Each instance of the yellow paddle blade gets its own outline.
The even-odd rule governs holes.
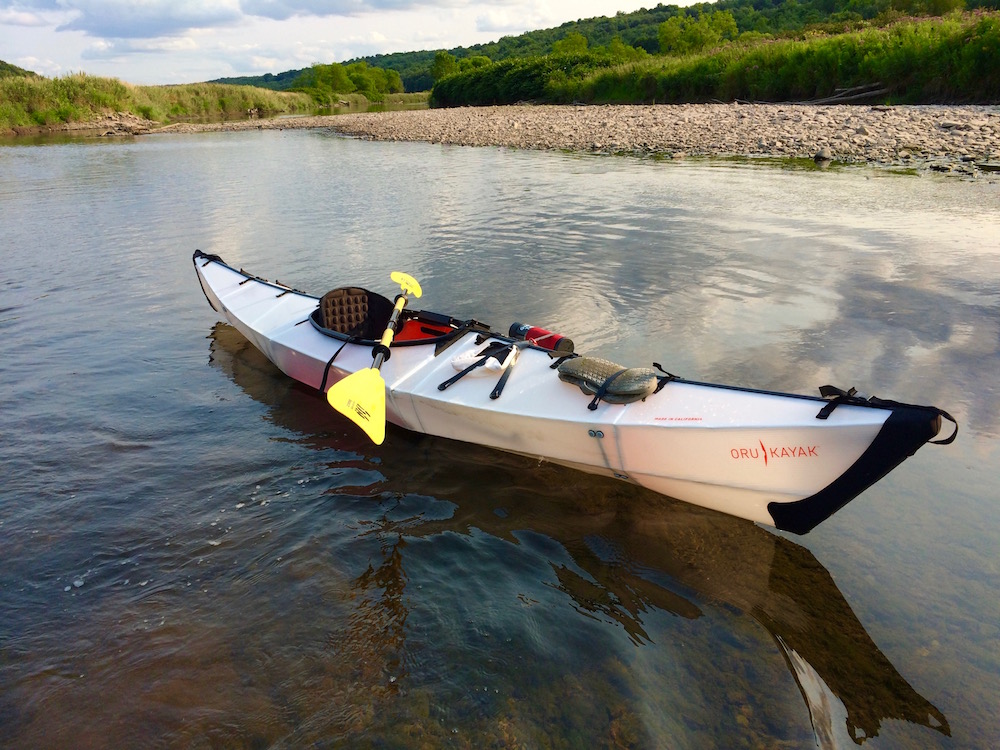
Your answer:
[[[366,368],[348,376],[333,385],[327,392],[327,399],[331,406],[361,427],[375,444],[380,445],[384,442],[386,421],[385,412],[385,383],[379,371],[374,368]]]
[[[417,298],[421,298],[422,292],[419,282],[411,276],[403,272],[395,271],[390,274],[391,280],[400,285],[404,294],[411,294]]]

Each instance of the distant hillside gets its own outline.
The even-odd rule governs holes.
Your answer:
[[[222,78],[209,81],[209,83],[217,83],[237,85],[246,85],[280,91],[284,91],[290,89],[295,79],[302,73],[303,69],[291,70],[277,74],[270,73],[260,76],[251,76]]]
[[[518,36],[505,36],[495,42],[445,50],[459,60],[475,56],[485,56],[496,62],[507,59],[547,55],[552,51],[554,43],[573,33],[583,35],[591,48],[607,46],[615,37],[631,47],[641,48],[652,54],[659,53],[658,26],[672,17],[683,15],[696,18],[701,12],[730,11],[740,32],[755,32],[779,36],[822,24],[838,24],[842,26],[878,18],[888,20],[906,15],[920,16],[942,15],[952,10],[1000,8],[1000,0],[719,0],[714,3],[700,3],[683,8],[673,5],[658,4],[655,8],[568,22],[554,28],[527,32]],[[437,49],[370,56],[342,62],[346,64],[363,61],[372,66],[398,71],[407,92],[429,90],[435,84],[430,72]],[[301,70],[294,70],[274,75],[216,79],[212,82],[251,85],[286,91]]]
[[[23,69],[6,62],[0,59],[0,78],[7,77],[32,76],[37,76],[34,72]]]
[[[657,29],[660,23],[684,10],[674,6],[660,5],[651,10],[640,10],[630,14],[620,13],[613,17],[600,17],[569,22],[554,28],[527,32],[518,36],[505,36],[495,42],[445,50],[458,59],[481,55],[497,61],[509,58],[549,54],[554,43],[573,31],[586,36],[591,46],[604,46],[617,37],[630,46],[641,47],[650,52],[658,52]],[[437,50],[423,50],[370,56],[341,61],[346,64],[363,61],[374,67],[397,70],[401,77],[406,91],[426,91],[433,87],[434,81],[430,71]],[[257,86],[277,90],[287,90],[302,70],[293,70],[274,75],[236,77],[216,79],[210,82]],[[806,2],[822,2],[822,0],[806,0]]]

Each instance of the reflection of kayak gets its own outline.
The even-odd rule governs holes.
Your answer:
[[[584,616],[619,625],[638,648],[653,643],[661,633],[649,630],[656,609],[693,622],[706,617],[702,637],[715,649],[719,637],[711,610],[721,605],[739,611],[767,630],[801,692],[820,747],[851,746],[878,735],[886,720],[907,721],[951,736],[946,716],[911,686],[872,639],[826,568],[808,549],[761,528],[611,482],[594,481],[583,494],[569,471],[467,445],[400,431],[394,438],[392,451],[382,451],[369,463],[370,445],[357,432],[332,434],[314,399],[281,374],[231,326],[219,322],[211,333],[211,361],[247,395],[268,408],[268,421],[291,433],[295,444],[340,457],[333,466],[368,474],[370,485],[363,478],[326,491],[373,498],[365,535],[384,524],[384,561],[366,570],[362,579],[377,582],[368,605],[386,609],[380,622],[406,621],[407,609],[391,593],[402,588],[410,558],[409,541],[445,539],[454,534],[477,536],[484,533],[520,546],[526,532],[558,543],[532,546],[532,550],[549,550],[548,560],[555,579],[545,584],[563,592]],[[428,499],[448,508],[440,512],[385,512],[402,498]],[[733,680],[703,680],[700,690],[720,692],[718,701],[705,700],[706,711],[732,700]],[[385,644],[386,630],[366,627],[350,636],[352,642]],[[448,465],[448,472],[435,471],[424,459],[430,452]],[[698,646],[685,639],[682,659],[697,659]],[[406,650],[403,643],[390,644],[394,658]],[[398,588],[386,583],[400,577]]]
[[[387,420],[408,429],[541,458],[589,472],[626,480],[680,500],[799,533],[808,532],[938,434],[942,417],[955,421],[940,409],[869,399],[829,388],[827,399],[687,381],[661,371],[616,366],[500,334],[482,324],[424,311],[404,310],[389,357],[380,370],[386,384]],[[392,302],[364,290],[349,287],[318,298],[232,268],[217,257],[195,251],[194,263],[209,303],[288,376],[324,392],[347,375],[372,366],[372,348],[391,312]],[[488,367],[469,368],[479,357],[506,366],[497,377],[476,377]]]

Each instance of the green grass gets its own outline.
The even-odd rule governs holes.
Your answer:
[[[262,113],[310,111],[313,105],[309,96],[244,86],[206,83],[169,86],[135,86],[116,79],[76,74],[51,79],[34,76],[9,76],[0,78],[0,130],[8,130],[93,121],[108,113],[129,112],[147,119],[162,122],[179,119],[245,116],[248,110],[255,109]]]
[[[619,103],[731,101],[737,99],[756,101],[804,101],[831,96],[839,89],[881,84],[883,101],[903,103],[1000,103],[1000,13],[993,12],[897,22],[882,28],[870,27],[839,34],[812,32],[799,39],[756,38],[733,42],[707,52],[682,57],[658,56],[621,65],[594,58],[561,64],[559,58],[551,56],[504,62],[444,79],[435,86],[431,101],[437,106],[513,103],[520,101]]]
[[[383,103],[389,105],[419,106],[427,104],[430,93],[429,91],[423,91],[421,92],[391,93],[386,95]]]
[[[153,115],[142,115],[158,121],[191,118],[214,118],[230,116],[243,116],[250,110],[266,113],[309,111],[314,107],[312,100],[304,94],[278,92],[254,87],[224,84],[199,83],[167,86],[133,86],[135,105]]]

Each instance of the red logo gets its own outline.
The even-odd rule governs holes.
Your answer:
[[[818,457],[818,446],[798,445],[774,447],[767,447],[762,441],[758,441],[759,447],[732,448],[729,453],[734,460],[762,460],[767,467],[771,461],[794,458],[809,458]]]

